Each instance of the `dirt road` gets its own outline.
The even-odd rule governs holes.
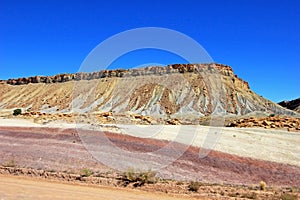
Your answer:
[[[45,200],[50,199],[78,200],[83,200],[81,199],[90,200],[98,199],[105,200],[115,200],[119,199],[126,200],[144,200],[148,199],[151,200],[156,199],[165,200],[188,199],[183,197],[172,197],[165,194],[155,193],[151,193],[139,191],[124,189],[111,188],[105,187],[95,187],[83,185],[75,185],[63,183],[45,181],[32,178],[5,176],[0,175],[0,200],[22,199],[33,199],[37,200],[41,199]]]

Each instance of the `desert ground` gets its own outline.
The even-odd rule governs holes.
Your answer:
[[[229,186],[243,186],[255,188],[262,181],[266,182],[269,188],[278,188],[268,195],[259,193],[256,199],[275,199],[283,191],[300,187],[300,151],[299,146],[300,136],[299,132],[290,132],[282,130],[268,130],[261,128],[227,128],[186,125],[179,126],[171,125],[158,126],[130,125],[107,125],[99,127],[86,124],[70,124],[59,122],[42,125],[21,119],[0,119],[0,149],[1,155],[0,162],[4,166],[41,170],[52,172],[62,172],[72,174],[81,174],[83,169],[90,169],[94,174],[117,173],[130,167],[140,169],[146,166],[156,171],[161,180],[173,180],[187,182],[192,181]],[[13,193],[13,183],[20,186],[20,193],[26,197],[35,190],[41,190],[40,194],[47,198],[47,191],[39,188],[48,185],[55,190],[59,188],[61,183],[50,183],[41,181],[39,185],[30,179],[21,179],[10,177],[10,169],[6,169],[5,176],[1,176],[2,185],[0,189],[0,196],[7,197]],[[180,193],[191,197],[217,199],[226,199],[226,195],[222,198],[225,190],[214,190],[198,196],[182,190],[176,186],[161,186],[148,189],[153,186],[144,186],[142,190],[157,191],[163,193]],[[80,182],[72,181],[73,185],[64,185],[63,190],[66,195],[75,189],[81,195],[81,191],[96,190],[93,188],[77,186]],[[103,195],[110,199],[118,199],[118,197],[104,195],[115,189],[101,188],[94,195]],[[137,199],[139,192],[122,190],[124,194],[124,198]],[[103,185],[120,187],[120,182],[113,179],[112,183]],[[149,199],[156,199],[155,194],[150,194]],[[19,199],[18,196],[10,196],[14,199]],[[166,195],[165,199],[172,198]],[[53,179],[60,181],[59,177]],[[27,181],[26,186],[21,187]],[[277,196],[271,196],[277,192]]]
[[[98,199],[107,200],[116,199],[133,200],[152,200],[159,199],[166,200],[189,199],[194,199],[190,197],[174,197],[169,195],[158,193],[151,193],[142,191],[125,189],[124,188],[100,187],[91,186],[74,184],[68,184],[59,182],[51,181],[39,180],[35,180],[24,177],[4,176],[0,176],[0,200],[13,199],[23,199],[50,200],[54,199],[61,200],[59,199],[70,200],[80,200],[84,199],[89,200],[100,200]],[[5,191],[4,195],[2,193]]]

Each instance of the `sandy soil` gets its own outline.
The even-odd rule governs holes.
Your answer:
[[[299,132],[290,132],[282,130],[271,130],[260,128],[236,128],[222,127],[222,128],[202,126],[193,126],[187,125],[183,126],[163,125],[153,125],[149,126],[145,125],[117,125],[113,124],[110,126],[109,124],[99,127],[92,126],[87,124],[72,124],[61,121],[52,122],[45,125],[40,125],[24,119],[6,119],[0,118],[0,126],[38,127],[65,128],[75,128],[106,131],[120,133],[138,137],[172,141],[194,146],[218,151],[239,156],[276,162],[300,166],[300,136]],[[199,156],[203,156],[208,153],[207,151],[205,152],[199,152]]]
[[[137,126],[121,125],[117,127],[108,125],[104,126],[92,126],[84,124],[67,124],[63,122],[55,122],[45,125],[40,125],[24,120],[14,120],[0,119],[0,164],[4,165],[11,164],[21,167],[81,173],[83,169],[88,168],[95,172],[105,173],[119,167],[119,168],[125,170],[129,167],[144,167],[139,164],[143,163],[147,168],[154,168],[160,177],[181,180],[191,180],[211,183],[245,185],[256,185],[261,181],[267,182],[268,186],[300,187],[299,133],[280,131],[272,131],[263,129],[217,128],[198,126]],[[24,178],[20,178],[0,175],[0,199],[119,199],[177,199],[161,193],[147,193],[140,191],[112,188],[78,185]],[[209,148],[215,150],[208,150],[203,147]],[[157,191],[156,188],[149,191]]]
[[[12,126],[25,127],[39,127],[42,126],[29,120],[23,119],[13,119],[1,118],[0,116],[0,126],[9,126],[14,127]]]
[[[202,147],[219,151],[244,157],[248,157],[258,159],[300,166],[300,134],[296,132],[291,132],[280,130],[269,130],[261,128],[234,128],[224,127],[220,128],[216,127],[198,126],[170,126],[172,125],[164,126],[150,127],[141,125],[137,126],[129,125],[119,125],[123,133],[139,137],[149,137],[147,129],[152,129],[151,138],[175,141],[181,143],[198,147]]]
[[[24,127],[19,128],[15,127],[0,127],[0,153],[1,151],[0,163],[5,163],[15,159],[17,166],[37,168],[60,171],[80,171],[85,168],[89,168],[96,171],[106,171],[112,168],[125,170],[129,167],[139,168],[145,167],[152,168],[158,172],[160,176],[164,178],[184,180],[196,180],[204,182],[236,184],[245,184],[247,185],[256,184],[263,180],[269,185],[280,186],[300,186],[300,167],[260,160],[253,159],[215,151],[210,151],[208,155],[203,158],[199,158],[199,153],[202,149],[188,146],[178,143],[171,143],[167,141],[134,137],[126,135],[102,132],[83,130],[78,137],[78,130],[72,129],[42,128],[38,127],[34,128]],[[89,146],[83,145],[82,141],[89,143]],[[108,145],[106,138],[113,146]],[[116,146],[120,150],[116,152]]]
[[[158,199],[166,200],[187,199],[194,199],[190,197],[188,198],[180,197],[172,197],[165,194],[159,193],[152,193],[134,190],[130,190],[121,188],[101,187],[94,187],[83,185],[70,184],[55,182],[51,182],[43,180],[24,178],[26,177],[20,177],[6,176],[0,175],[0,199],[3,200],[23,199],[48,200],[56,199],[73,200],[80,200],[84,199],[89,200],[114,200],[118,199],[127,200],[137,199],[135,200]]]

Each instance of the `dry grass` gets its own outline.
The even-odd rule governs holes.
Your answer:
[[[266,182],[262,181],[261,181],[259,185],[261,191],[262,189],[263,191],[266,190],[267,185]]]
[[[157,181],[156,172],[155,172],[151,170],[143,171],[139,170],[135,170],[131,168],[127,168],[129,169],[124,173],[122,178],[126,185],[130,183],[135,183],[134,186],[141,186],[145,184],[145,183],[150,184],[156,183]]]
[[[280,198],[282,200],[297,200],[297,195],[289,194],[282,194]]]
[[[199,182],[195,182],[194,181],[190,182],[190,184],[188,186],[189,191],[197,192],[199,189],[201,185],[201,183]]]
[[[16,167],[17,165],[16,161],[12,159],[13,160],[10,160],[3,164],[4,167]]]

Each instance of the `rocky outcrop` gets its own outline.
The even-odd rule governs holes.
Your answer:
[[[289,101],[284,101],[277,103],[283,107],[287,108],[288,109],[296,111],[300,113],[300,98],[297,99]]]
[[[250,90],[249,84],[245,81],[237,77],[230,66],[219,64],[175,64],[162,67],[149,67],[137,69],[121,70],[104,70],[99,72],[87,73],[63,74],[47,77],[40,76],[25,78],[11,79],[2,84],[0,88],[0,109],[8,109],[21,108],[25,111],[47,113],[113,113],[113,116],[102,116],[96,117],[104,121],[112,122],[116,114],[127,113],[137,115],[130,118],[129,121],[133,120],[140,121],[145,124],[152,123],[156,124],[157,119],[164,121],[168,119],[179,119],[179,121],[169,121],[168,124],[182,124],[188,118],[194,121],[200,117],[212,115],[243,115],[255,112],[271,113],[287,115],[297,115],[297,113],[282,107],[258,95]],[[140,116],[150,116],[151,118],[145,118]]]
[[[290,131],[300,131],[300,118],[284,117],[275,116],[273,117],[266,117],[258,118],[252,117],[248,118],[244,118],[232,121],[233,122],[228,123],[227,127],[262,127],[268,129],[284,129]]]
[[[212,73],[218,73],[222,74],[226,76],[234,76],[233,71],[231,67],[226,65],[211,63],[213,64],[177,64],[169,65],[165,67],[151,66],[145,68],[131,69],[127,70],[123,69],[111,70],[103,70],[98,72],[86,73],[65,74],[61,74],[53,76],[38,76],[25,78],[11,79],[2,82],[12,85],[22,85],[32,83],[47,83],[45,84],[54,83],[59,83],[71,81],[88,80],[117,77],[131,77],[153,75],[159,75],[179,73],[183,74],[184,73],[199,73],[203,72]],[[235,78],[244,85],[245,89],[249,89],[249,84],[236,76]]]

